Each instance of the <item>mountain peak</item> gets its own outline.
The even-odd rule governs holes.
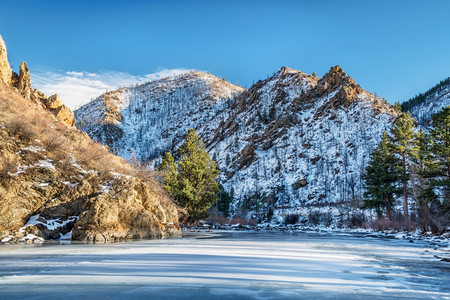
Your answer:
[[[285,75],[291,73],[298,73],[302,71],[297,70],[284,66],[283,66],[275,73],[281,75]]]
[[[331,83],[343,84],[345,81],[349,81],[354,82],[354,80],[346,74],[344,70],[338,65],[331,67],[329,71],[322,77],[321,81],[325,81]]]

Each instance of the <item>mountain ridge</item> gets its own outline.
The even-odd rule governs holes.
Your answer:
[[[129,95],[134,95],[120,111],[123,119],[113,124],[125,133],[109,144],[104,135],[107,129],[92,123],[83,123],[82,119],[89,119],[89,107],[102,106],[102,96],[75,112],[78,124],[95,139],[105,143],[124,157],[136,156],[142,160],[148,160],[157,164],[162,153],[169,151],[175,154],[188,128],[195,128],[202,138],[210,154],[218,163],[221,173],[220,181],[228,191],[232,190],[235,198],[231,207],[234,213],[254,216],[259,219],[267,218],[269,210],[273,211],[275,220],[282,221],[290,214],[300,214],[304,219],[314,208],[329,207],[335,215],[359,210],[363,189],[360,175],[364,169],[366,156],[376,145],[383,130],[390,128],[392,119],[399,113],[385,100],[364,90],[337,65],[320,78],[286,67],[281,68],[267,79],[258,81],[248,89],[236,89],[223,94],[214,101],[203,101],[209,99],[206,92],[212,88],[194,84],[192,80],[170,81],[159,81],[155,87],[165,86],[162,94],[151,89],[155,82],[127,89]],[[215,76],[211,82],[222,82],[219,87],[230,88]],[[204,79],[203,84],[210,84]]]

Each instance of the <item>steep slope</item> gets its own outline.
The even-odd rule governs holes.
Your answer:
[[[84,133],[67,123],[61,115],[62,103],[57,96],[47,98],[24,84],[15,85],[13,76],[11,84],[0,83],[0,243],[20,242],[35,242],[47,239],[69,239],[100,242],[120,240],[129,238],[168,237],[180,235],[177,210],[166,193],[161,188],[148,171],[134,168],[122,159],[109,153],[107,148],[93,141]],[[22,63],[18,82],[26,82],[28,68]],[[39,94],[41,99],[34,101],[31,92]],[[31,93],[22,93],[27,90]]]
[[[412,116],[421,123],[423,124],[430,120],[432,115],[435,114],[444,108],[450,105],[450,76],[424,93],[422,93],[403,103],[402,104],[402,110],[406,112],[406,111],[410,111]]]
[[[229,106],[233,98],[244,89],[206,73],[196,71],[192,71],[181,75],[154,81],[136,87],[124,88],[103,95],[79,109],[75,113],[78,128],[86,132],[96,140],[107,145],[122,157],[129,158],[135,155],[142,160],[151,160],[159,157],[165,152],[174,149],[189,128],[202,128],[206,125],[210,128],[215,128],[216,116]]]
[[[382,132],[390,126],[390,122],[397,113],[387,102],[363,90],[338,67],[334,67],[321,79],[312,78],[300,72],[290,71],[289,77],[296,76],[298,81],[290,79],[285,83],[282,79],[286,75],[283,69],[270,79],[250,89],[257,96],[256,103],[269,99],[269,105],[275,105],[275,118],[266,125],[263,120],[249,122],[239,116],[239,112],[230,116],[218,130],[220,137],[210,145],[210,151],[216,156],[221,170],[226,170],[221,177],[227,190],[233,188],[236,199],[235,210],[244,207],[254,211],[262,208],[263,213],[272,208],[276,216],[298,215],[306,218],[314,207],[337,207],[340,212],[351,210],[359,206],[362,195],[362,186],[360,175],[364,169],[368,155],[377,143]],[[287,105],[280,101],[280,94],[284,95]],[[222,128],[239,128],[235,131]]]
[[[189,127],[194,127],[202,137],[210,153],[218,163],[221,170],[221,183],[234,194],[233,210],[237,214],[262,218],[270,217],[273,212],[279,221],[289,215],[308,216],[314,208],[334,207],[337,214],[345,213],[359,206],[363,190],[360,176],[364,169],[368,155],[376,145],[383,130],[388,129],[397,112],[385,100],[365,91],[339,67],[335,66],[322,79],[284,67],[266,80],[259,81],[247,90],[239,89],[212,77],[210,82],[220,82],[223,92],[213,101],[204,101],[205,96],[193,97],[193,91],[198,90],[198,85],[183,77],[157,81],[132,89],[122,89],[110,94],[119,93],[126,101],[120,100],[116,110],[105,111],[104,95],[76,112],[77,122],[95,139],[111,145],[121,155],[128,158],[132,151],[142,159],[155,159],[165,150],[176,150]],[[107,138],[111,126],[118,128],[126,143]],[[204,73],[194,73],[195,77],[204,77]],[[152,87],[166,86],[164,90]],[[173,110],[178,107],[182,113]],[[162,135],[163,141],[157,138]]]

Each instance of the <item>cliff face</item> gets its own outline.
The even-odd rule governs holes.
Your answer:
[[[1,36],[0,37],[0,84],[9,85],[10,85],[12,75],[12,71],[10,67],[9,62],[7,58],[7,51],[6,46]]]
[[[345,214],[360,206],[363,190],[360,178],[371,152],[378,142],[383,130],[389,129],[392,120],[398,113],[384,100],[364,90],[337,65],[321,78],[316,77],[285,67],[266,80],[259,81],[247,90],[230,85],[208,74],[196,72],[193,77],[201,80],[192,80],[191,74],[156,81],[133,88],[122,89],[103,95],[75,112],[80,128],[87,131],[92,138],[108,145],[122,156],[129,157],[133,154],[144,160],[157,160],[164,151],[175,151],[179,146],[183,136],[190,127],[194,127],[203,139],[211,156],[217,161],[221,171],[220,181],[227,191],[234,191],[233,212],[265,218],[273,213],[279,221],[291,214],[307,217],[314,209],[327,209],[337,216]],[[220,93],[216,95],[210,91],[219,83]]]
[[[107,148],[91,140],[88,135],[71,126],[74,123],[58,96],[47,97],[37,90],[30,88],[28,68],[22,63],[20,75],[13,77],[9,86],[0,83],[0,243],[23,242],[37,242],[47,239],[69,239],[100,242],[139,238],[159,238],[179,236],[181,232],[178,223],[177,209],[168,196],[155,180],[153,174],[142,168],[134,168],[122,159],[109,153]]]

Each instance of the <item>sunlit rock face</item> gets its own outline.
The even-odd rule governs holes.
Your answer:
[[[0,243],[12,243],[16,242],[33,243],[51,239],[69,239],[93,242],[104,242],[145,238],[164,238],[178,236],[182,233],[178,224],[178,213],[168,194],[162,189],[152,173],[134,168],[124,160],[109,153],[107,148],[91,140],[87,134],[73,127],[75,120],[72,111],[66,107],[57,95],[46,97],[41,91],[31,88],[29,72],[26,62],[20,65],[20,75],[14,73],[10,85],[0,84]],[[4,44],[1,40],[0,47],[1,58],[6,57]]]
[[[5,85],[10,85],[12,75],[12,71],[7,57],[7,51],[6,46],[0,34],[0,83],[4,84]]]

